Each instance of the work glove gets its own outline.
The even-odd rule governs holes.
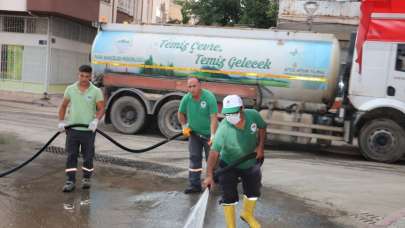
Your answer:
[[[65,131],[65,127],[68,125],[66,123],[62,121],[63,122],[59,122],[58,125],[58,131],[60,132],[64,132]]]
[[[191,134],[191,128],[188,127],[188,125],[183,125],[182,128],[182,133],[184,137],[188,138]]]
[[[89,129],[94,132],[96,131],[99,120],[97,118],[95,119],[89,124],[88,129]]]

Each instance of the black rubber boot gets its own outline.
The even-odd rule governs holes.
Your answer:
[[[72,181],[66,181],[64,186],[63,187],[63,192],[72,192],[75,188],[75,183]]]

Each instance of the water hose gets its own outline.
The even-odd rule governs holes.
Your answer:
[[[182,133],[179,133],[156,144],[146,148],[140,149],[133,149],[126,147],[119,143],[115,140],[102,131],[98,129],[96,129],[96,131],[117,146],[122,149],[131,153],[143,153],[149,151],[169,142],[173,140],[182,135]],[[8,175],[20,169],[28,164],[38,157],[61,133],[62,132],[58,132],[54,134],[42,148],[29,159],[24,162],[16,167],[1,173],[0,174],[0,178]],[[83,127],[87,128],[88,126],[89,125],[81,124],[74,124],[65,127],[65,131],[75,127]]]
[[[204,226],[204,220],[207,206],[209,197],[209,191],[210,191],[209,187],[207,187],[201,196],[189,215],[183,228],[203,228]],[[244,162],[248,160],[252,159],[256,157],[256,153],[250,153],[233,162],[229,165],[221,169],[216,170],[214,174],[214,180],[217,179],[221,175],[227,172],[231,169],[234,168]],[[260,163],[263,163],[263,160],[261,160]]]
[[[56,132],[58,133],[54,134],[50,140],[35,154],[29,159],[24,162],[16,167],[4,172],[0,173],[0,178],[3,177],[4,177],[18,170],[31,162],[41,154],[54,140],[58,137],[61,132]]]
[[[200,199],[198,205],[202,204],[194,209],[195,212],[190,215],[184,227],[200,227],[202,228],[204,223],[204,219],[208,200],[209,194],[209,189],[206,189],[203,195]],[[124,146],[99,129],[96,129],[96,131],[117,146],[122,149],[129,152],[134,153],[143,153],[158,147],[167,143],[173,140],[182,135],[182,133],[179,133],[156,144],[146,148],[140,149],[132,149]],[[8,175],[22,168],[31,162],[35,159],[61,134],[60,130],[54,134],[42,148],[29,159],[24,162],[16,167],[4,172],[0,173],[0,178]],[[244,162],[248,160],[256,157],[256,153],[250,153],[238,159],[229,165],[224,168],[217,170],[214,175],[214,179],[226,172]],[[75,127],[83,127],[87,128],[89,125],[81,124],[74,124],[65,127],[65,131]],[[196,217],[197,211],[199,211],[198,215],[199,214],[204,214],[204,216],[197,221],[198,222],[194,221]],[[192,226],[190,224],[195,224]]]
[[[229,165],[223,168],[216,170],[214,174],[214,180],[217,180],[218,177],[224,173],[229,171],[230,169],[234,168],[244,162],[251,159],[255,158],[257,154],[255,153],[250,153],[240,158],[233,162]],[[260,161],[261,163],[263,162],[261,161]]]

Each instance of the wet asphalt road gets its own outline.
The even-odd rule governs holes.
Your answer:
[[[96,162],[92,188],[88,190],[82,190],[79,185],[73,193],[62,193],[61,189],[64,182],[64,170],[65,156],[48,153],[43,153],[39,158],[19,171],[4,178],[0,178],[0,227],[13,227],[17,228],[38,227],[180,227],[184,224],[192,206],[198,201],[198,195],[184,195],[182,191],[188,182],[184,179],[166,178],[133,169],[125,169],[117,166]],[[263,189],[263,195],[258,203],[256,214],[263,227],[341,227],[330,221],[335,217],[343,216],[334,212],[330,214],[324,210],[312,207],[297,199],[279,192],[268,189]],[[40,145],[23,141],[11,135],[0,132],[0,172],[19,164],[28,158],[34,153],[31,149]],[[215,190],[210,196],[205,223],[205,227],[225,227],[222,209],[218,204],[219,190]],[[249,227],[238,218],[238,227]],[[80,181],[80,171],[77,179]],[[237,209],[240,211],[241,203]]]

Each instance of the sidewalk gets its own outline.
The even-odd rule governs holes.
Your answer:
[[[61,103],[63,99],[63,94],[54,94],[48,95],[46,96],[42,94],[30,93],[23,92],[5,91],[0,90],[0,100],[4,101],[17,102],[29,104],[33,104],[42,106],[47,107],[58,107]]]

